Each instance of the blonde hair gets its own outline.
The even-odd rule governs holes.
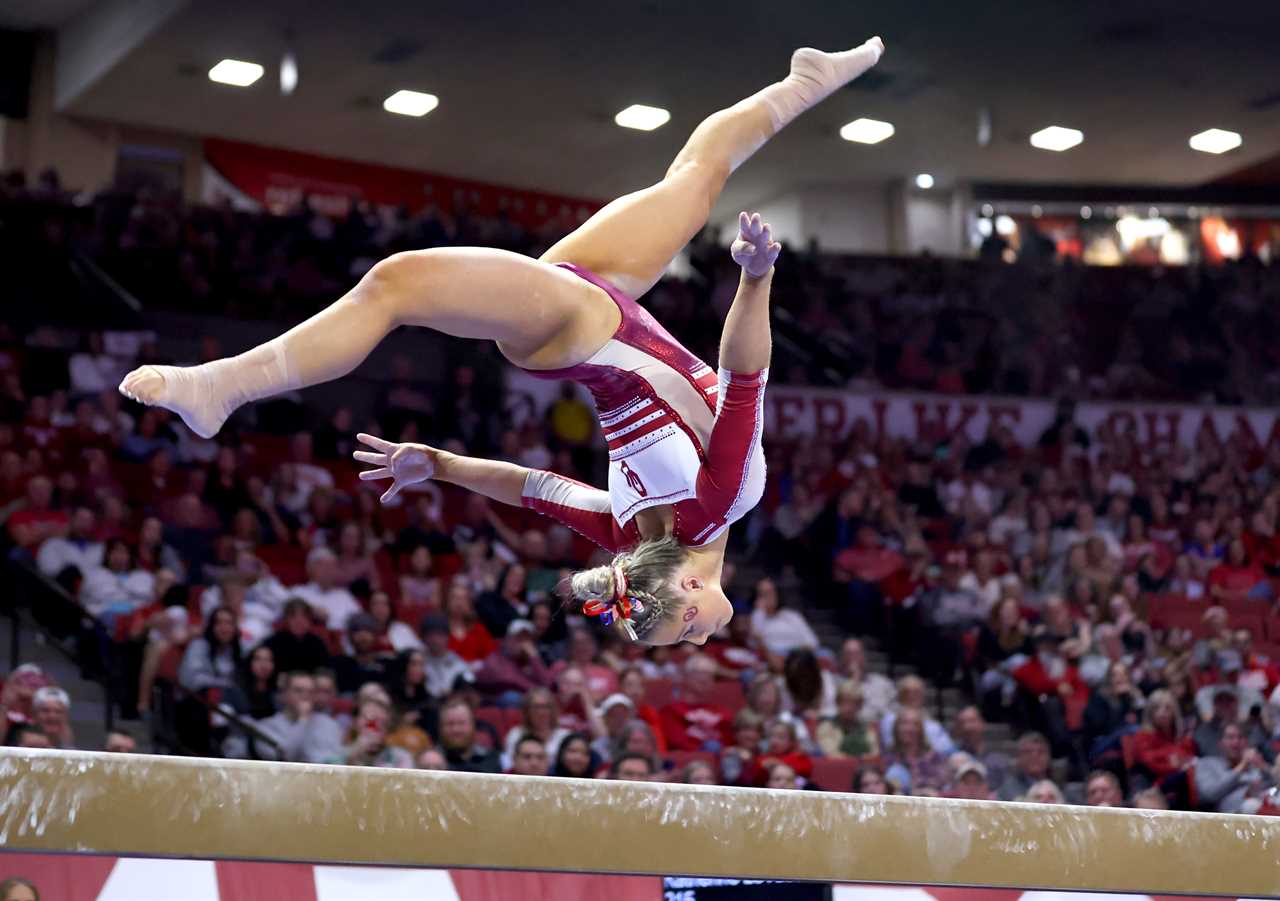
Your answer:
[[[573,606],[579,611],[588,600],[601,599],[609,605],[615,596],[614,567],[620,569],[625,579],[627,597],[641,602],[641,610],[633,610],[629,621],[638,639],[642,639],[660,624],[672,617],[682,605],[682,599],[674,585],[675,573],[687,558],[687,549],[671,536],[643,541],[630,551],[616,556],[611,564],[575,573],[571,578],[570,589]],[[621,629],[620,621],[614,622]]]
[[[1143,726],[1155,733],[1159,731],[1155,722],[1155,713],[1161,706],[1168,706],[1172,711],[1172,719],[1173,737],[1180,738],[1183,734],[1184,725],[1182,714],[1178,703],[1170,691],[1164,689],[1160,689],[1153,692],[1147,699],[1145,709],[1143,713]]]

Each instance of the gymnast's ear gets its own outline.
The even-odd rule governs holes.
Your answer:
[[[706,587],[705,581],[699,577],[694,575],[687,575],[679,581],[680,586],[683,590],[688,591],[700,590]]]

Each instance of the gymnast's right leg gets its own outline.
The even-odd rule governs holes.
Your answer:
[[[144,366],[128,374],[120,385],[120,392],[144,404],[162,406],[176,413],[198,436],[211,437],[238,406],[285,391],[317,384],[346,375],[363,361],[383,337],[399,325],[425,326],[457,337],[495,340],[504,354],[518,365],[548,369],[577,364],[599,349],[617,326],[619,312],[604,292],[565,270],[507,251],[478,248],[442,248],[396,254],[378,263],[344,297],[279,337],[239,355],[192,367]]]

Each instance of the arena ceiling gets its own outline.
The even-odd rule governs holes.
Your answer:
[[[889,48],[877,70],[802,119],[739,172],[725,201],[730,206],[762,200],[800,184],[883,181],[929,171],[943,187],[957,180],[1051,183],[1197,185],[1254,165],[1280,152],[1280,2],[1257,0],[1220,6],[1187,0],[1142,4],[1092,0],[906,0],[877,4],[839,0],[733,0],[606,0],[419,2],[324,0],[172,0],[164,22],[64,104],[66,111],[87,117],[169,128],[601,199],[656,179],[700,117],[785,74],[789,52],[798,45],[844,48],[878,32]],[[204,73],[223,56],[266,63],[269,75],[246,90],[212,84]],[[9,0],[10,19],[32,10],[32,25],[52,27],[89,5],[77,0]],[[380,100],[400,87],[435,93],[441,106],[420,121],[384,113]],[[621,129],[612,123],[613,113],[636,101],[669,108],[672,122],[651,134]],[[889,120],[897,135],[874,147],[839,140],[838,127],[859,115]],[[1027,134],[1051,123],[1083,129],[1086,142],[1064,154],[1030,148]],[[1245,146],[1219,157],[1191,151],[1187,137],[1210,126],[1242,132]],[[302,79],[292,97],[281,96],[273,67],[288,43],[296,49]],[[977,142],[979,110],[990,110],[991,140],[985,148]]]

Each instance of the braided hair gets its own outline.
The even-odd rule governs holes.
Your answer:
[[[643,541],[630,551],[616,556],[611,564],[579,572],[572,576],[570,585],[571,603],[578,610],[590,613],[586,606],[599,601],[614,611],[625,598],[629,615],[620,618],[611,615],[603,619],[607,624],[615,623],[623,630],[629,624],[636,640],[642,640],[660,624],[671,618],[681,606],[681,597],[674,584],[675,573],[687,560],[687,549],[672,536]],[[618,597],[617,574],[623,577],[623,597]]]

